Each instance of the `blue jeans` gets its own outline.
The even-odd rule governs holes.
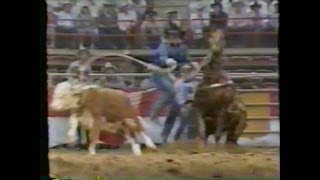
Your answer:
[[[193,139],[196,135],[197,131],[195,123],[197,123],[197,117],[195,116],[196,114],[194,107],[191,106],[191,104],[187,104],[186,106],[185,104],[181,111],[180,119],[181,121],[176,133],[174,137],[175,140],[179,140],[181,135],[186,128],[188,128],[188,139]]]
[[[163,142],[166,143],[172,129],[174,125],[176,118],[180,115],[181,109],[181,105],[180,105],[175,101],[174,101],[171,106],[167,117],[165,122],[163,131],[162,132]]]
[[[158,117],[162,109],[171,104],[175,101],[175,94],[173,86],[173,82],[168,78],[170,77],[160,76],[154,75],[152,78],[157,89],[161,93],[160,97],[156,100],[153,106],[151,113],[151,119],[153,120]]]

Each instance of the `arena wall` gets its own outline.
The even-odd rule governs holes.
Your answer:
[[[271,119],[278,116],[278,100],[277,92],[242,92],[240,95],[247,106],[249,119],[248,122],[248,126],[244,131],[251,132],[279,132],[279,121],[277,118]],[[149,121],[150,109],[152,104],[159,95],[156,91],[153,91],[148,93],[138,92],[127,92],[134,106],[139,109],[140,113],[144,120],[143,123],[147,132],[156,143],[161,143],[162,141],[160,135],[163,127],[154,123]],[[69,126],[68,122],[69,112],[57,112],[49,111],[48,117],[49,133],[49,147],[52,147],[56,145],[65,143],[67,135],[67,131]],[[241,144],[258,144],[275,145],[279,144],[279,134],[257,133],[248,133],[243,135],[239,142]],[[124,140],[115,135],[109,134],[102,134],[100,138],[103,141],[107,144],[116,145],[122,144]],[[169,142],[173,140],[173,136],[180,121],[176,121],[174,129],[169,138]],[[166,113],[164,110],[161,115],[160,121],[164,124]],[[51,101],[52,89],[48,89],[48,104]],[[263,120],[254,120],[255,118],[259,119],[259,117],[267,117]]]

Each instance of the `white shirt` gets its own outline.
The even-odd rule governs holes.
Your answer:
[[[242,27],[250,24],[250,20],[248,19],[229,19],[228,22],[228,27]],[[237,13],[233,10],[229,15],[229,18],[248,18],[249,15],[244,11],[241,12],[243,13]]]
[[[196,81],[188,82],[184,82],[183,79],[177,79],[174,84],[175,96],[176,99],[179,105],[183,105],[187,100],[192,100],[194,96],[196,89],[197,83]]]
[[[266,24],[269,20],[267,19],[261,19],[257,20],[251,20],[252,25],[254,24],[258,24],[262,26],[265,26]],[[263,18],[268,16],[260,11],[260,14],[258,15],[254,14],[254,12],[251,12],[249,13],[249,17],[253,18],[255,17],[259,17]]]
[[[78,3],[78,2],[74,4],[73,4],[71,12],[74,14],[79,14],[82,6],[85,4],[81,3]]]
[[[261,9],[260,10],[262,13],[263,14],[267,15],[268,13],[268,8],[267,3],[263,0],[255,0],[261,5]],[[251,12],[252,11],[250,5],[255,1],[253,0],[248,0],[250,1],[245,1],[246,5],[246,9],[247,13]]]
[[[223,7],[223,11],[227,13],[227,14],[231,11],[232,5],[229,1],[230,0],[222,0],[221,4]],[[211,0],[209,5],[215,2],[214,1],[214,0]],[[210,11],[213,12],[213,10],[214,9],[210,8]]]
[[[146,6],[146,1],[144,0],[139,0],[141,1],[137,4],[135,4],[132,2],[130,3],[132,7],[132,10],[134,10],[138,13],[143,14],[145,10],[145,7],[140,7],[142,6]]]
[[[118,15],[118,25],[120,29],[120,30],[125,31],[137,21],[137,15],[135,11],[128,11],[128,13],[127,14],[123,12],[119,12]],[[124,21],[120,21],[122,20],[129,20],[134,22]]]
[[[204,3],[203,1],[193,1],[191,2],[190,2],[188,6],[190,13],[194,13],[197,12],[197,8],[200,6],[204,6],[206,8],[203,10],[209,12],[210,8],[209,9],[208,3]]]
[[[163,27],[164,25],[162,21],[158,21],[157,22],[158,18],[154,20],[157,20],[153,22],[151,21],[147,21],[147,20],[142,23],[141,28],[144,31],[146,31],[146,29],[150,29],[152,32],[152,34],[161,34],[163,29]]]
[[[210,21],[209,20],[209,13],[207,12],[203,12],[202,15],[202,17],[199,17],[198,13],[192,13],[190,16],[191,24],[191,28],[194,33],[202,33],[204,27],[209,25]],[[193,36],[195,37],[193,38],[198,39],[203,37],[203,34],[197,34]],[[194,19],[208,19],[206,20],[192,20]]]
[[[75,27],[75,21],[74,21],[76,18],[75,14],[71,13],[67,13],[63,11],[62,11],[58,13],[55,13],[55,14],[57,17],[57,24],[58,26],[71,27],[69,28]],[[64,20],[64,19],[68,19],[69,20]]]
[[[272,26],[276,28],[280,27],[279,26],[279,19],[271,19],[269,20]],[[270,15],[270,17],[275,18],[279,18],[279,14],[277,13],[273,13],[275,14]]]

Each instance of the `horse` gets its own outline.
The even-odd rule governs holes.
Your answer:
[[[236,144],[239,136],[246,125],[245,123],[240,123],[239,119],[243,119],[239,115],[246,116],[246,112],[238,115],[237,123],[229,123],[231,122],[228,110],[230,109],[231,105],[238,101],[235,98],[236,94],[236,90],[233,84],[232,80],[230,80],[222,68],[223,63],[222,58],[223,51],[225,44],[223,32],[220,30],[211,30],[209,39],[210,49],[206,64],[202,66],[203,74],[202,82],[198,84],[195,94],[193,104],[196,113],[195,124],[197,131],[197,135],[200,141],[206,144],[209,135],[214,133],[215,142],[219,143],[223,132],[228,131],[226,143]]]

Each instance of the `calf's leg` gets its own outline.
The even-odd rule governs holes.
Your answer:
[[[98,122],[101,122],[95,118],[94,123],[93,121],[93,126],[91,127],[89,135],[90,141],[88,149],[90,155],[92,155],[96,154],[96,144],[101,141],[99,141],[100,129],[100,124],[102,124]]]
[[[136,143],[135,139],[131,136],[129,131],[125,130],[125,137],[130,144],[131,144],[132,150],[135,156],[136,155],[140,155],[142,154],[140,146],[138,143]]]
[[[146,132],[140,132],[139,134],[141,135],[144,140],[145,143],[147,147],[153,150],[157,150],[156,146],[152,140],[149,136],[144,133]]]
[[[79,126],[79,121],[77,117],[76,118],[76,114],[72,114],[69,119],[69,123],[70,127],[67,134],[68,136],[68,142],[70,143],[74,143],[76,140],[77,130],[78,124]]]
[[[155,150],[157,149],[156,146],[152,140],[144,131],[141,131],[137,134],[141,135],[144,140],[145,143],[148,148]],[[138,116],[138,118],[140,122],[141,124],[143,119],[141,118],[143,117]]]

